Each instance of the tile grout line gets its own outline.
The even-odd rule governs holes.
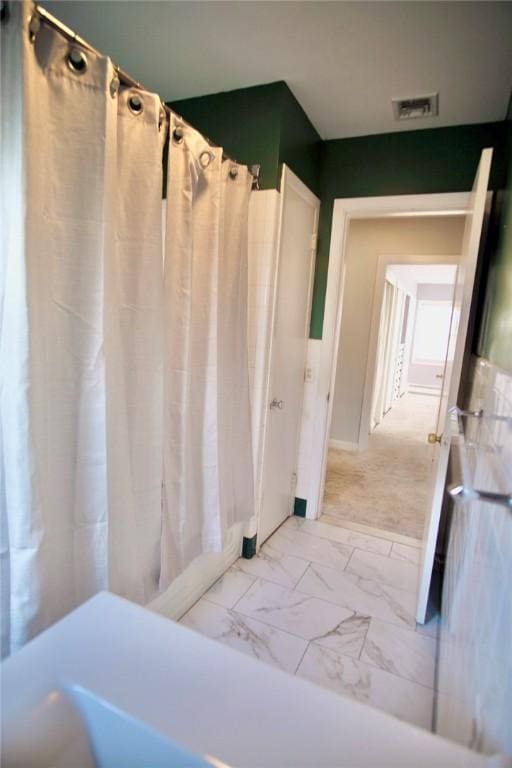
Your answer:
[[[349,573],[351,572],[347,570],[351,560],[354,556],[357,548],[355,546],[354,548],[349,559],[348,559],[344,569],[343,568],[343,572]]]
[[[425,691],[430,691],[435,693],[435,689],[429,687],[425,685],[393,673],[388,670],[383,669],[375,664],[351,657],[346,654],[338,652],[330,648],[322,648],[322,646],[317,646],[328,653],[330,653],[342,662],[345,659],[352,661],[359,662],[364,665],[371,667],[370,671],[375,670],[390,676],[390,677],[420,688]],[[387,711],[375,705],[371,705],[381,711]],[[402,718],[395,715],[399,719],[404,719]],[[313,640],[310,644],[314,644]]]
[[[387,674],[394,678],[410,683],[428,691],[436,692],[435,688],[395,673],[381,667],[373,661],[368,661],[361,659],[361,654],[363,650],[366,639],[366,637],[358,657],[351,657],[347,654],[341,652],[329,647],[325,649],[338,658],[347,658],[353,661],[358,661],[363,664]],[[316,644],[313,639],[309,644]],[[319,645],[320,648],[324,647]]]
[[[371,623],[376,617],[371,617],[359,655],[357,658],[363,663],[365,663],[377,669],[387,672],[392,675],[408,682],[412,682],[425,688],[429,690],[435,691],[435,687],[428,686],[424,683],[420,683],[417,681],[396,673],[392,672],[388,669],[384,669],[374,662],[361,659],[362,654],[364,650],[370,629]],[[389,626],[397,626],[391,624]],[[435,665],[435,659],[434,662]]]
[[[297,665],[293,674],[297,676],[298,669],[299,669],[310,646],[313,641],[309,640],[310,641],[307,641],[306,647]]]
[[[243,619],[248,619],[264,627],[270,628],[282,633],[290,636],[296,639],[300,639],[308,644],[312,641],[299,635],[284,629],[268,622],[265,622],[258,618],[253,617],[252,615],[246,614],[239,610],[236,610],[236,607],[241,600],[256,582],[267,580],[257,577],[253,583],[235,603],[231,608],[214,603],[210,600],[206,600],[209,604],[222,609],[229,613],[233,613]],[[299,592],[298,594],[309,598],[309,596]],[[274,586],[275,582],[267,582]],[[199,603],[202,598],[200,598],[196,604]]]
[[[388,587],[413,594],[417,593],[418,586],[416,582],[414,590],[405,589],[389,583],[375,577],[369,576],[364,576],[359,574],[355,571],[348,570],[350,562],[347,563],[343,571],[349,574],[357,576],[362,579],[373,581],[383,587]],[[349,560],[350,561],[355,555],[356,551],[374,556],[376,555],[395,562],[404,563],[417,569],[419,578],[419,566],[406,560],[382,555],[377,555],[377,553],[370,553],[355,547],[354,550]],[[322,566],[326,568],[330,566]]]
[[[359,660],[361,660],[361,656],[368,637],[369,632],[371,624],[372,621],[374,617],[370,617],[370,621],[368,623],[368,627],[365,634],[363,642],[360,649],[359,654],[357,658]]]
[[[246,595],[253,586],[259,582],[267,582],[273,586],[277,586],[286,589],[292,589],[289,587],[287,587],[277,582],[272,581],[271,579],[265,578],[258,576],[254,577],[254,581],[239,599],[235,603],[232,608],[227,610],[234,610],[239,603]],[[245,575],[250,575],[249,573]]]
[[[214,602],[210,600],[204,595],[206,602],[236,613],[241,616],[254,620],[265,626],[269,626],[279,631],[307,642],[309,646],[313,641],[283,629],[273,624],[260,621],[239,611],[236,611],[236,607],[249,591],[258,581],[271,584],[299,594],[311,599],[347,610],[353,611],[354,615],[359,613],[358,611],[347,606],[342,606],[336,603],[311,595],[296,588],[307,572],[308,569],[314,565],[313,561],[306,561],[307,565],[304,571],[293,587],[286,586],[265,578],[251,575],[241,569],[240,570],[243,574],[253,579],[252,583],[248,586],[231,607],[227,607]],[[415,632],[415,627],[414,629],[408,625],[397,624],[370,615],[370,622],[374,619],[382,621],[388,625],[406,629]],[[365,644],[370,626],[369,624],[358,657],[359,660]],[[345,570],[350,560],[358,548],[354,547],[345,567]],[[335,571],[342,573],[333,567],[327,566],[323,566]]]
[[[258,580],[258,577],[255,577],[250,585],[245,589],[243,593],[234,603],[228,610],[233,610],[235,607],[240,601],[254,585]],[[251,578],[253,578],[248,574],[244,574]]]
[[[217,606],[223,608],[228,611],[232,611],[243,618],[247,618],[265,626],[270,627],[284,633],[307,642],[308,646],[314,643],[318,639],[317,637],[310,639],[304,637],[288,630],[285,630],[269,622],[265,622],[258,618],[253,617],[252,615],[246,614],[239,610],[237,612],[236,607],[242,598],[241,598],[236,602],[234,607],[229,609],[224,606]],[[346,608],[314,596],[309,595],[298,590],[291,589],[292,592],[296,591],[298,595],[305,597],[309,599],[313,599],[321,603],[325,603],[330,606],[334,606],[343,610],[352,611],[353,616],[351,618],[355,615],[363,615],[350,608]],[[262,578],[259,578],[255,581],[265,582],[266,580]],[[370,616],[370,620],[375,617]],[[273,585],[273,582],[267,582]]]
[[[384,669],[374,662],[365,660],[358,658],[362,663],[367,665],[382,672],[385,672],[393,677],[418,686],[425,690],[435,692],[435,688],[419,682],[417,680],[413,680],[403,675],[392,672],[388,669]]]
[[[233,612],[243,619],[248,619],[265,627],[270,628],[294,638],[301,640],[307,644],[306,650],[309,645],[315,644],[319,637],[309,639],[288,630],[283,629],[269,622],[265,622],[260,618],[256,618],[252,615],[246,614],[239,610],[234,609],[228,609],[223,606],[217,606],[223,608],[229,612]],[[318,598],[312,598],[326,603],[328,601],[323,601]],[[298,594],[308,597],[309,596],[299,592]],[[328,603],[329,606],[334,604]],[[335,607],[341,607],[340,605]],[[306,651],[304,652],[304,656]]]
[[[248,619],[265,628],[274,630],[280,633],[304,642],[308,645],[313,641],[300,635],[281,628],[257,618],[234,609],[225,609],[230,613],[232,613],[243,620]]]
[[[354,546],[350,545],[345,545],[352,549],[350,555],[341,555],[347,558],[347,563],[340,571],[338,566],[328,565],[323,562],[308,560],[298,555],[292,555],[279,551],[276,546],[271,544],[272,547],[273,545],[282,557],[290,557],[294,558],[298,560],[302,560],[310,565],[315,564],[327,568],[336,572],[340,573],[344,571],[348,562],[354,553],[355,549],[359,549],[359,551],[363,552],[367,552],[373,555],[380,555],[383,557],[387,557],[379,553],[368,550],[364,550]],[[244,570],[241,567],[240,570],[247,575],[253,575]],[[305,572],[299,577],[298,582],[303,578]],[[320,538],[315,535],[309,534],[314,538]],[[270,543],[272,537],[270,537],[266,543]],[[323,541],[329,541],[326,539],[320,539]],[[294,587],[285,587],[287,588],[294,589]],[[263,561],[265,558],[259,558]],[[259,555],[255,555],[256,559]],[[279,586],[287,586],[282,584]],[[278,584],[278,582],[272,582]]]
[[[335,530],[340,528],[344,531],[349,531],[352,535],[371,540],[376,539],[377,541],[392,545],[394,543],[400,543],[402,542],[397,542],[386,539],[373,534],[368,534],[360,532],[341,526],[334,525],[317,519],[318,520],[310,520],[311,523],[319,523],[323,525],[329,526]],[[326,541],[330,541],[334,543],[344,544],[356,548],[356,545],[345,543],[347,542],[337,542],[335,539],[328,536],[310,532],[308,531],[302,531],[302,525],[298,530],[306,535]],[[384,555],[382,552],[371,549],[367,549],[364,551],[368,551],[374,554],[380,554],[384,556],[388,556],[388,552]],[[409,544],[405,546],[410,546],[413,548],[417,548]]]
[[[306,643],[305,648],[292,674],[296,675],[299,668],[309,647],[315,643],[315,638],[309,639],[294,633],[240,612],[235,610],[236,606],[245,595],[257,581],[266,581],[265,579],[257,578],[251,583],[230,609],[214,603],[212,604],[238,616],[243,620],[249,619],[264,628],[270,628],[278,632],[302,641]],[[391,675],[406,682],[412,683],[425,689],[434,691],[434,688],[404,676],[383,668],[371,661],[362,661],[361,656],[366,643],[372,620],[384,621],[376,617],[370,616],[370,620],[357,658],[345,653],[341,653],[334,649],[328,648],[337,658],[341,656],[355,660]],[[292,588],[290,591],[295,591],[300,595],[306,594]],[[330,603],[319,598],[313,598],[321,602]],[[383,622],[393,626],[398,626],[389,622]],[[353,611],[353,615],[357,615],[357,611]],[[308,567],[313,564],[309,562]],[[267,583],[275,584],[272,581]],[[304,595],[309,598],[310,596]]]
[[[296,591],[304,595],[330,604],[331,605],[336,605],[337,607],[346,608],[346,610],[353,611],[357,613],[357,609],[347,606],[341,605],[325,598],[321,598],[317,596],[301,590],[297,589],[303,577],[292,591]],[[413,626],[404,622],[398,623],[394,623],[388,620],[381,619],[378,616],[372,617],[386,622],[394,626],[398,626],[401,627],[405,625],[408,628]],[[396,590],[405,594],[414,594],[413,592],[409,592],[405,590],[394,587],[390,587]],[[363,579],[367,581],[371,581],[379,586],[381,586],[377,581],[370,579]],[[364,578],[358,576],[355,574],[347,573],[347,575],[353,575],[359,578]],[[316,564],[311,563],[309,567],[311,567]],[[306,573],[308,569],[306,569]],[[414,626],[415,629],[415,623]]]
[[[268,542],[272,548],[274,548],[284,557],[291,557],[300,560],[302,560],[308,563],[316,562],[300,556],[296,554],[291,555],[278,549],[276,545],[271,543],[271,539],[269,539]],[[353,553],[354,547],[350,545],[344,545],[353,550],[349,555],[343,555],[341,552],[341,556],[350,559]],[[325,565],[325,567],[329,567],[337,571],[337,566],[331,565]],[[315,535],[310,536],[315,539],[321,537],[316,537]],[[319,539],[322,541],[329,541],[331,540],[325,539]],[[318,562],[319,565],[324,565],[324,562]],[[380,553],[369,552],[372,554],[378,554]],[[335,544],[338,542],[331,542]],[[258,555],[254,556],[258,558]],[[360,550],[363,551],[368,551],[366,550]],[[261,548],[263,549],[265,545]]]
[[[393,538],[393,532],[385,529],[374,529],[387,534],[387,536],[379,536],[378,534],[362,532],[350,527],[343,525],[340,517],[340,523],[336,524],[337,523],[324,522],[325,525],[329,525],[335,529],[340,528],[345,531],[349,531],[354,534],[370,538],[374,538],[391,544],[396,543],[411,547],[415,549],[421,549],[423,544],[423,540],[403,534],[396,533],[396,535],[411,540],[407,542],[400,541]],[[320,518],[317,520],[311,522],[322,522]],[[331,514],[332,518],[337,516],[335,514]],[[411,541],[418,542],[418,544],[411,543]]]
[[[254,577],[255,581],[261,580],[266,581],[276,586],[280,587],[284,589],[292,590],[296,587],[289,585],[285,585],[277,581],[274,581],[270,578],[266,576],[265,577],[261,576],[256,576],[245,571],[242,571],[245,575]],[[307,569],[307,566],[302,575],[298,578],[297,584],[301,580]],[[309,561],[304,561],[307,562],[309,565]]]
[[[377,616],[371,616],[370,618],[376,621],[378,621],[392,627],[397,627],[413,633],[417,634],[421,637],[426,637],[431,640],[436,640],[433,636],[423,633],[417,631],[416,624],[414,627],[407,625],[402,626],[389,621],[389,620],[381,618]]]

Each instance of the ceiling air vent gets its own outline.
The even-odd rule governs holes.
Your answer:
[[[404,120],[420,118],[431,117],[438,115],[438,92],[421,96],[406,98],[393,98],[392,101],[393,112],[396,120]]]

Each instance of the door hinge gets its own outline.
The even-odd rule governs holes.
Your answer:
[[[315,232],[311,237],[311,248],[313,251],[316,250],[317,244],[317,235]]]
[[[328,392],[326,398],[327,403],[331,402],[330,401],[330,392]]]

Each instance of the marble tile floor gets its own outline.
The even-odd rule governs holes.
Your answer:
[[[436,621],[422,627],[416,627],[414,617],[420,541],[402,536],[396,542],[387,531],[382,537],[379,530],[362,526],[351,527],[291,517],[269,539],[255,558],[238,560],[191,609],[181,622],[242,652],[340,693],[382,709],[397,717],[431,730],[437,637]]]
[[[393,407],[370,436],[367,450],[360,452],[347,451],[333,448],[329,448],[325,490],[322,510],[324,514],[346,521],[358,522],[395,533],[399,533],[414,537],[422,537],[425,513],[428,503],[428,484],[433,452],[427,441],[427,434],[434,430],[439,400],[433,395],[405,394]]]

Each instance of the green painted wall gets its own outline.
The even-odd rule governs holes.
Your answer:
[[[168,105],[215,143],[223,147],[228,154],[238,161],[245,164],[261,164],[260,185],[261,189],[276,188],[278,179],[280,126],[282,83],[269,84],[172,102]]]
[[[241,163],[260,165],[260,189],[276,188],[279,183],[281,163],[286,163],[315,192],[318,188],[320,137],[284,81],[173,102],[168,105],[217,144],[223,147],[228,154]]]
[[[333,203],[336,198],[360,197],[405,194],[419,194],[466,191],[471,189],[481,150],[490,146],[495,148],[491,185],[492,190],[500,188],[504,179],[503,157],[506,138],[505,122],[384,134],[365,137],[325,141],[321,145],[320,190],[321,208],[311,327],[311,338],[321,338],[322,332]]]
[[[333,204],[335,198],[466,191],[471,189],[481,150],[486,147],[495,148],[490,187],[499,191],[494,221],[488,286],[486,291],[484,318],[478,351],[503,366],[511,367],[508,340],[512,323],[512,272],[510,191],[506,193],[507,157],[512,157],[511,121],[394,133],[335,140],[321,141],[320,137],[286,83],[282,81],[174,102],[169,105],[238,161],[248,164],[261,164],[260,189],[278,188],[281,163],[285,163],[322,199],[311,325],[311,338],[321,338],[322,332]]]
[[[286,84],[282,83],[280,124],[279,161],[280,166],[284,163],[289,166],[298,177],[314,192],[318,194],[319,190],[321,138],[300,105]]]
[[[477,352],[505,370],[512,372],[512,98],[506,128],[507,140],[506,138],[504,165],[508,172],[501,189],[497,192],[493,216],[493,220],[486,255],[489,259],[488,276],[479,342]]]

